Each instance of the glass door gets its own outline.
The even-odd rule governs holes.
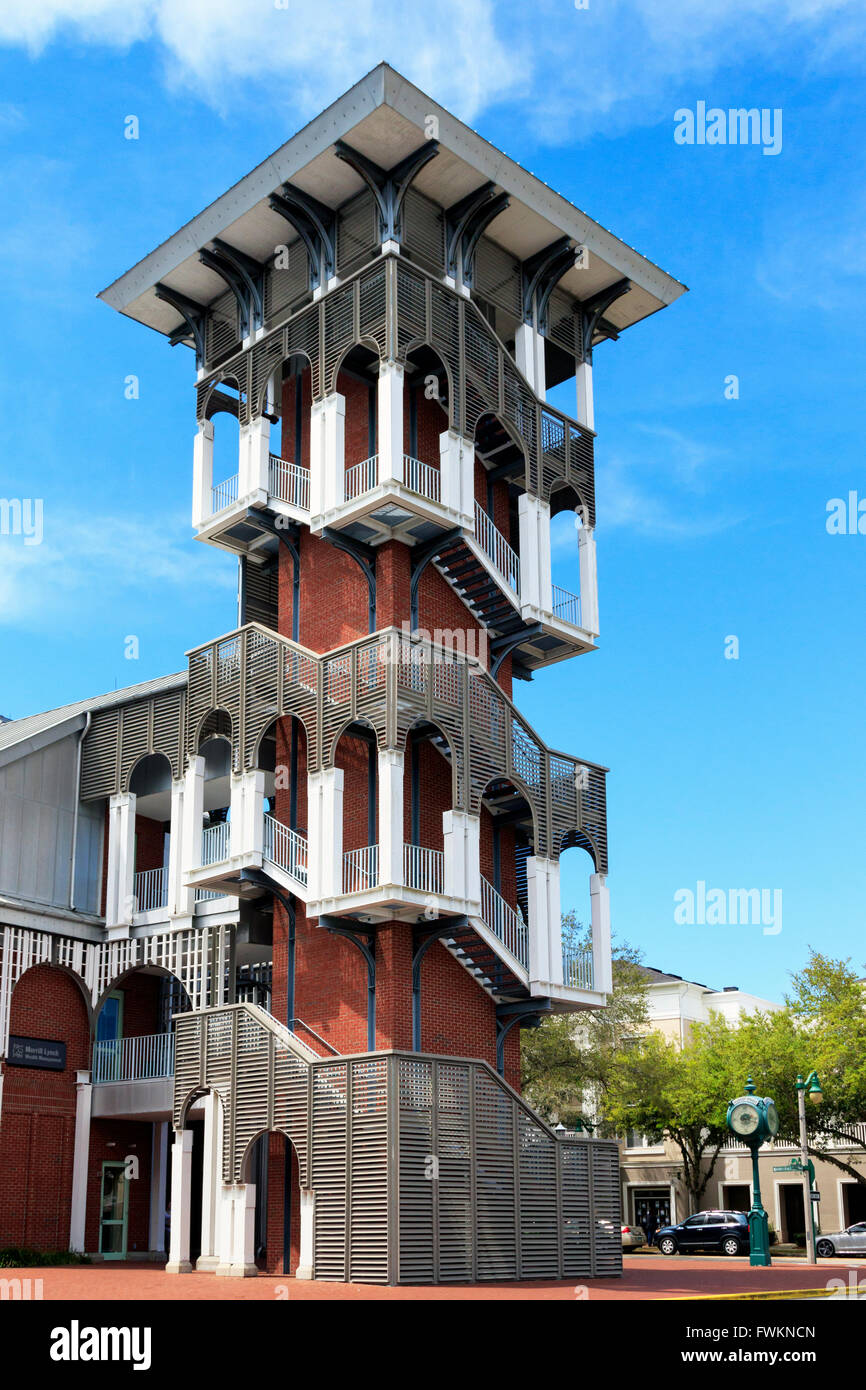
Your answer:
[[[105,1259],[125,1259],[127,1252],[128,1189],[125,1163],[121,1161],[104,1161],[102,1167],[99,1250]]]

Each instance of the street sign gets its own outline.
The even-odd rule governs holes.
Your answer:
[[[775,1172],[802,1171],[802,1168],[800,1160],[794,1160],[789,1163],[784,1165],[774,1165],[773,1170]]]

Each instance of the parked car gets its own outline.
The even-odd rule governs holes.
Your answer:
[[[866,1222],[859,1222],[850,1226],[844,1231],[821,1235],[818,1239],[816,1245],[816,1252],[819,1257],[831,1257],[837,1254],[851,1254],[866,1257]]]
[[[711,1250],[733,1256],[749,1251],[749,1232],[747,1215],[741,1212],[712,1210],[695,1214],[680,1223],[660,1227],[655,1234],[655,1242],[662,1254],[669,1255],[699,1250]]]
[[[623,1249],[640,1247],[646,1244],[646,1236],[643,1228],[637,1225],[632,1225],[622,1224],[621,1229],[621,1237]]]

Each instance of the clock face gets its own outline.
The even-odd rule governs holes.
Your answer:
[[[730,1126],[738,1134],[745,1136],[753,1135],[758,1128],[759,1118],[757,1110],[752,1104],[742,1103],[735,1105],[730,1116]]]
[[[766,1118],[769,1131],[771,1135],[776,1135],[779,1130],[780,1122],[778,1112],[774,1102],[770,1101],[766,1107]]]

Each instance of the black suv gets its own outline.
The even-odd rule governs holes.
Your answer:
[[[746,1254],[749,1249],[749,1232],[747,1215],[741,1212],[710,1210],[691,1216],[679,1224],[662,1226],[655,1233],[654,1241],[661,1252],[666,1255],[701,1250],[711,1250],[730,1255]]]

